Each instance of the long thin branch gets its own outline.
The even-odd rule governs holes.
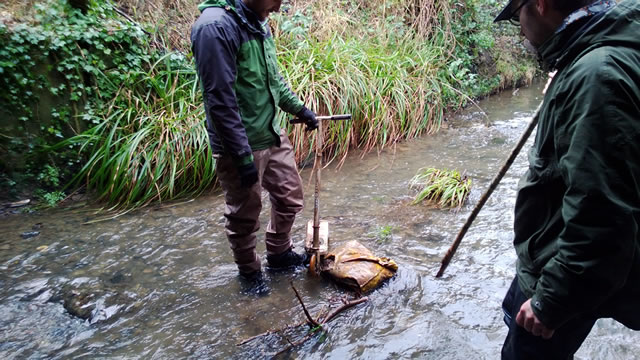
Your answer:
[[[269,334],[277,333],[281,331],[281,329],[271,329],[267,331],[248,338],[247,338],[236,344],[236,346],[240,346],[251,341],[261,337],[264,336],[271,335]]]
[[[368,297],[363,297],[356,300],[351,301],[344,304],[327,315],[321,322],[321,324],[324,324],[331,320],[337,315],[341,312],[349,308],[361,303],[368,301]]]
[[[126,19],[131,23],[135,25],[141,30],[148,36],[149,36],[153,35],[151,33],[147,31],[141,26],[125,12],[116,6],[112,5],[113,10],[115,11]]]
[[[307,310],[305,305],[300,296],[296,288],[294,287],[293,282],[289,282],[293,290],[303,309],[304,313],[306,316],[309,322],[315,326],[320,326],[320,325],[317,321],[313,319]]]
[[[302,344],[305,342],[315,334],[315,331],[310,331],[307,335],[300,340],[295,342],[296,343],[291,343],[289,340],[290,345],[273,355],[272,359],[292,349],[297,346]]]

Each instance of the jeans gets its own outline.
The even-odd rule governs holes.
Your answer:
[[[509,330],[502,349],[502,360],[518,359],[522,360],[535,359],[573,359],[573,355],[579,348],[591,330],[598,317],[581,315],[574,318],[556,329],[552,337],[548,339],[533,335],[517,324],[515,319],[520,309],[521,305],[529,299],[521,290],[516,275],[503,301],[504,320]]]

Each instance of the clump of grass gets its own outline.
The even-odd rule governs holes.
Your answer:
[[[377,243],[382,243],[387,242],[392,239],[393,235],[393,227],[390,225],[385,225],[383,226],[377,227],[376,229],[368,234],[370,237],[375,239]]]
[[[79,145],[82,153],[88,154],[88,160],[74,178],[74,183],[85,184],[88,190],[96,194],[98,199],[112,205],[109,210],[138,208],[153,202],[195,195],[210,187],[214,181],[214,161],[209,148],[199,87],[194,68],[175,53],[167,53],[152,63],[147,63],[138,71],[129,72],[119,83],[111,83],[112,90],[116,95],[103,114],[94,115],[97,125],[89,130],[62,142],[57,146]]]
[[[471,189],[472,182],[470,178],[461,175],[459,171],[453,170],[430,168],[421,168],[418,172],[410,181],[410,188],[419,190],[412,203],[412,205],[418,204],[424,201],[427,201],[439,207],[460,208],[466,199]]]
[[[390,34],[376,33],[376,38],[341,37],[337,34],[327,38],[286,39],[286,33],[282,37],[279,57],[283,72],[295,91],[311,109],[322,115],[346,113],[352,114],[352,121],[326,122],[323,154],[328,159],[345,158],[350,148],[360,148],[364,154],[375,149],[379,150],[403,140],[438,131],[447,105],[441,94],[451,86],[441,69],[446,66],[450,44],[444,42],[445,34],[426,40],[417,38],[412,34],[399,38],[392,38]],[[298,160],[305,159],[314,147],[301,126],[290,129]],[[313,64],[312,69],[304,64]]]

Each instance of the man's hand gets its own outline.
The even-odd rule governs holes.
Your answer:
[[[303,106],[303,107],[296,115],[299,119],[303,120],[306,125],[306,131],[310,131],[314,130],[318,128],[318,121],[316,117],[315,113],[310,110],[305,106]]]
[[[240,180],[240,185],[245,188],[249,188],[253,186],[258,180],[258,172],[253,162],[239,166],[237,169]]]
[[[520,326],[524,328],[535,336],[541,336],[545,339],[549,339],[553,336],[554,330],[548,328],[537,318],[532,309],[531,304],[531,298],[524,303],[522,305],[516,317],[516,323]]]

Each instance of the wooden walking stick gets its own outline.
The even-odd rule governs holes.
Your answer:
[[[442,276],[466,233],[480,211],[492,193],[497,187],[499,183],[510,167],[538,123],[539,114],[542,106],[542,101],[538,106],[530,123],[512,151],[510,155],[492,181],[489,187],[482,196],[477,204],[474,208],[463,226],[460,230],[454,242],[448,250],[441,262],[441,265],[436,276],[437,279]]]

